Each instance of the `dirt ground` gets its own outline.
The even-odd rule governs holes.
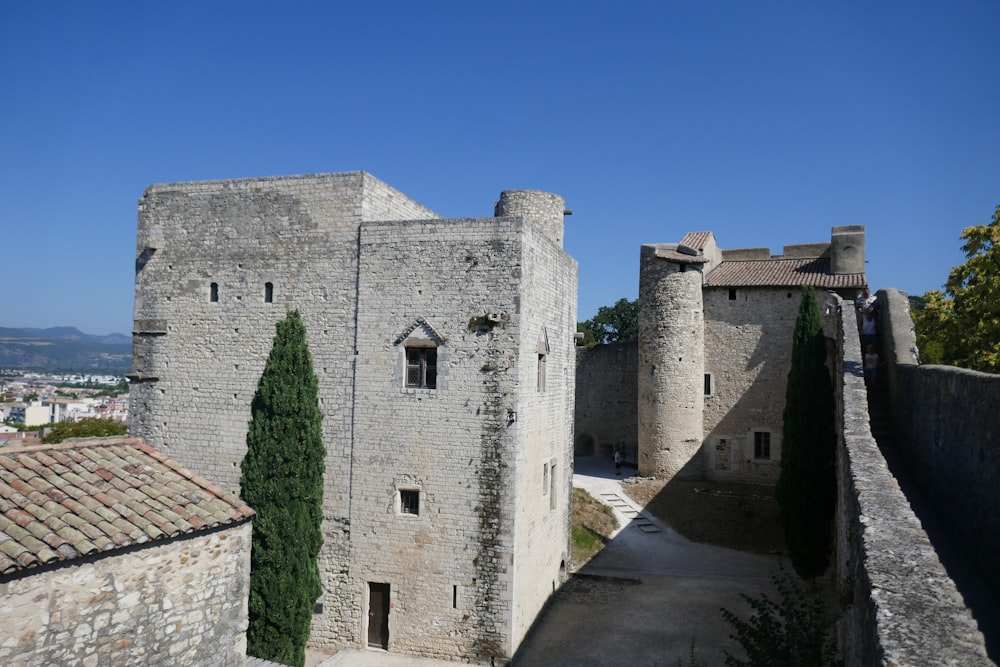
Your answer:
[[[664,481],[650,478],[633,477],[623,480],[622,488],[630,497],[681,534],[693,541],[761,554],[784,554],[785,547],[778,516],[778,508],[772,487],[742,484],[681,480]]]

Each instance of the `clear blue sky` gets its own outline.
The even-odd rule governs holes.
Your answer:
[[[3,2],[0,6],[0,239],[5,281],[0,296],[0,327],[74,325],[89,333],[130,332],[134,277],[136,202],[148,185],[159,182],[365,170],[447,217],[489,216],[501,189],[539,189],[561,193],[575,214],[567,219],[566,248],[580,263],[579,319],[622,297],[636,297],[640,243],[677,242],[686,231],[712,230],[723,248],[826,241],[833,225],[866,225],[869,283],[919,294],[943,285],[950,267],[962,262],[960,230],[989,221],[1000,194],[1000,2],[758,2],[701,0],[644,2],[259,2],[214,0],[209,2]]]

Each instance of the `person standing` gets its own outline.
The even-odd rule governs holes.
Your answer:
[[[622,452],[620,448],[616,448],[614,452],[613,458],[616,472],[616,476],[621,474],[622,456]]]

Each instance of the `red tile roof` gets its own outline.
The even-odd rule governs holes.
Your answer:
[[[867,279],[864,273],[842,274],[831,274],[829,258],[813,258],[725,261],[708,273],[705,279],[705,286],[719,287],[776,286],[780,287],[809,285],[830,288],[862,288],[867,285]]]
[[[69,440],[55,445],[11,446],[0,448],[0,574],[9,574],[44,565],[249,520],[254,511],[233,494],[227,493],[180,466],[137,438],[93,438]]]
[[[684,245],[699,250],[703,250],[712,234],[712,232],[689,232],[684,236],[680,242],[680,245]]]

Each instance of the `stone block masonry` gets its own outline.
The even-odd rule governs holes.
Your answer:
[[[572,470],[573,342],[576,313],[576,263],[562,249],[564,201],[556,195],[531,191],[503,191],[494,218],[445,219],[367,174],[352,173],[152,186],[140,204],[131,428],[191,467],[237,491],[250,402],[273,338],[275,324],[293,307],[302,313],[318,379],[327,453],[321,611],[314,618],[310,643],[328,648],[372,645],[410,654],[484,661],[509,659],[564,572],[569,536],[569,495]]]
[[[247,522],[239,526],[102,557],[82,559],[79,564],[48,568],[13,579],[0,579],[0,629],[0,663],[8,667],[29,667],[37,665],[79,665],[83,667],[118,664],[141,665],[212,665],[240,667],[245,663],[251,525]]]

